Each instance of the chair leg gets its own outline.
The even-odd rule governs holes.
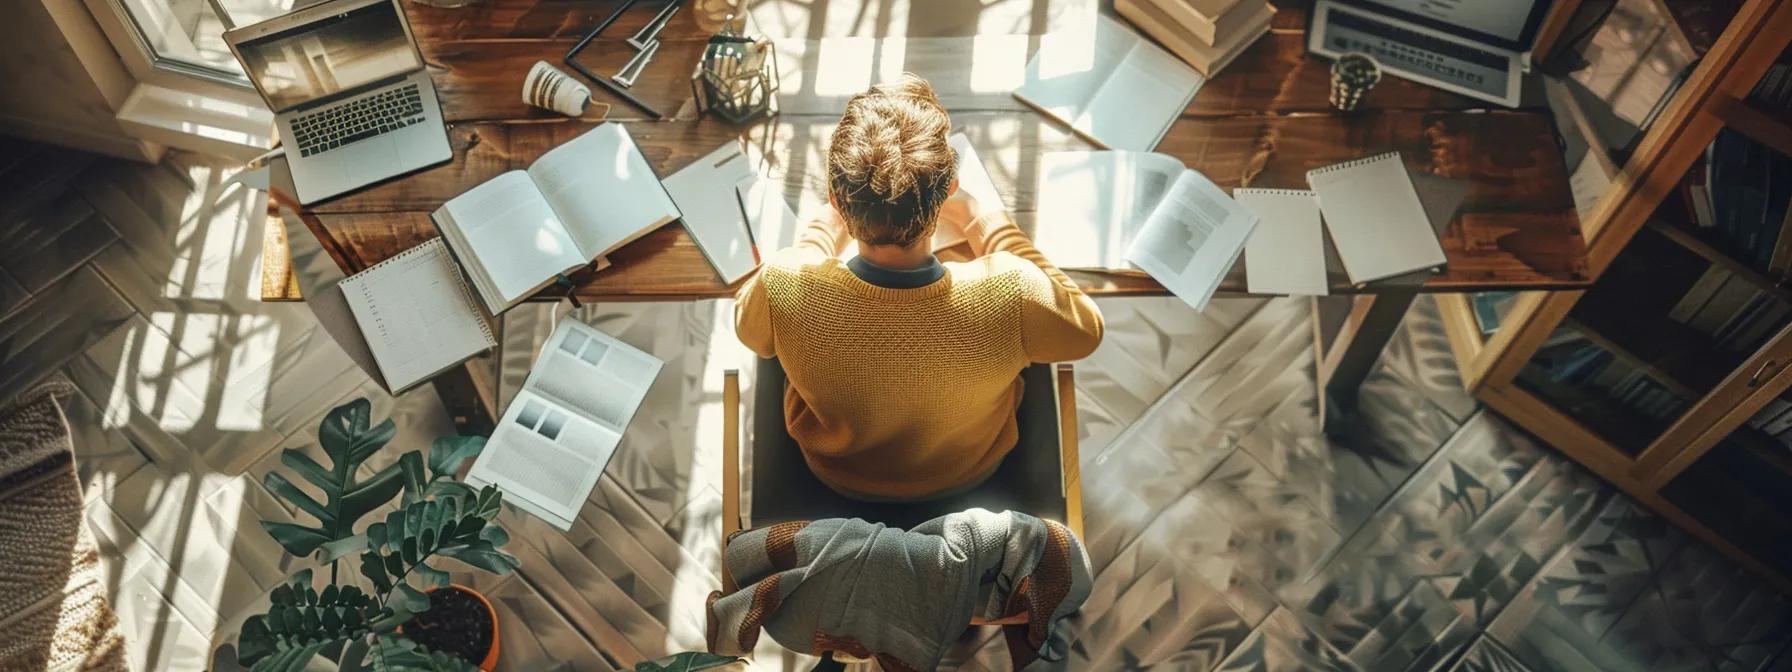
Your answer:
[[[741,529],[740,502],[740,446],[741,436],[740,413],[740,391],[739,370],[729,369],[724,374],[723,402],[724,406],[723,426],[723,506],[721,548],[721,574],[724,593],[733,593],[736,587],[726,564],[726,553],[729,536]]]
[[[1083,537],[1083,509],[1080,466],[1074,368],[1071,363],[1059,363],[1056,370],[1059,408],[1060,440],[1064,495],[1066,506],[1066,524],[1079,539]]]

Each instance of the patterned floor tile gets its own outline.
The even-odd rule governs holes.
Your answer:
[[[0,323],[0,399],[10,398],[80,354],[92,344],[105,338],[134,316],[129,306],[91,269],[83,267],[38,295]]]
[[[1669,639],[1658,631],[1667,628],[1684,640],[1684,646],[1663,646],[1652,660],[1681,659],[1701,662],[1719,670],[1757,670],[1792,640],[1792,602],[1706,545],[1690,543],[1671,561],[1657,579],[1658,590],[1647,591],[1615,629],[1618,635],[1631,640],[1664,643]]]
[[[1279,608],[1216,668],[1218,672],[1354,672],[1359,668],[1302,624],[1301,620],[1290,611]]]
[[[600,672],[619,668],[615,661],[607,659],[519,575],[515,575],[494,589],[480,588],[497,610],[499,623],[527,624],[527,627],[500,628],[498,669],[527,669],[545,672]]]
[[[1476,639],[1457,662],[1448,669],[1452,672],[1531,672],[1528,668],[1509,653],[1496,641],[1489,637],[1483,636]]]
[[[1322,560],[1338,549],[1344,538],[1315,512],[1302,493],[1276,478],[1247,453],[1236,451],[1195,489],[1194,498],[1218,511],[1230,524],[1233,530],[1250,542],[1248,547],[1253,554],[1247,561],[1259,583],[1271,591],[1309,578]]]
[[[1685,535],[1625,498],[1612,500],[1578,539],[1555,555],[1535,580],[1528,584],[1494,620],[1486,631],[1529,667],[1538,670],[1627,670],[1645,668],[1652,658],[1639,649],[1650,644],[1612,636],[1615,627],[1639,596],[1652,589],[1665,564],[1688,541]]]
[[[10,223],[13,227],[11,235],[0,234],[7,244],[0,246],[0,267],[27,292],[40,292],[79,267],[117,239],[118,235],[88,203],[79,199],[55,199],[25,213],[22,219]]]
[[[1404,317],[1396,334],[1380,357],[1378,364],[1409,382],[1425,397],[1457,421],[1464,421],[1479,406],[1464,389],[1454,354],[1450,348],[1435,299],[1421,294]]]

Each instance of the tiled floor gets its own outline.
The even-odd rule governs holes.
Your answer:
[[[1173,299],[1104,300],[1109,340],[1077,368],[1088,544],[1097,573],[1094,593],[1075,623],[1068,669],[1305,670],[1739,670],[1792,668],[1792,604],[1462,395],[1431,303],[1420,301],[1364,390],[1362,431],[1328,439],[1317,428],[1308,309],[1303,301],[1226,299],[1197,314]],[[7,151],[32,151],[42,169],[0,173],[0,250],[33,249],[0,257],[0,397],[46,375],[67,375],[82,391],[69,412],[88,498],[88,520],[107,555],[112,587],[137,670],[201,670],[268,589],[297,566],[255,524],[294,516],[259,485],[284,448],[311,449],[316,423],[330,406],[363,395],[401,427],[393,453],[450,430],[431,389],[390,398],[353,365],[301,306],[255,302],[259,197],[225,182],[223,172],[181,155],[147,167],[1,141]],[[494,597],[504,616],[504,669],[606,669],[702,644],[702,598],[717,585],[721,371],[750,361],[731,335],[727,302],[595,305],[572,313],[668,361],[616,458],[570,534],[510,510],[503,516],[525,569],[509,578],[464,577]],[[564,307],[528,305],[505,317],[504,384],[508,394]],[[967,632],[951,661],[962,670],[1005,669],[1005,653],[991,631]],[[773,669],[804,666],[765,639],[759,663]]]

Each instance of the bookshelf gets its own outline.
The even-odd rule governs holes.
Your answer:
[[[1577,199],[1595,283],[1585,290],[1524,292],[1509,296],[1437,295],[1446,331],[1466,386],[1476,397],[1677,524],[1785,588],[1792,589],[1792,393],[1792,222],[1792,127],[1792,0],[1621,0],[1599,25],[1594,7],[1559,2],[1561,33],[1550,54],[1536,55],[1546,73],[1561,59],[1582,59],[1545,84],[1578,188]]]

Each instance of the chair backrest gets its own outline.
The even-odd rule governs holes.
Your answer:
[[[751,453],[752,502],[747,515],[754,527],[792,520],[854,517],[906,529],[937,516],[979,507],[994,511],[1013,510],[1069,525],[1073,518],[1080,518],[1080,506],[1073,517],[1065,489],[1066,478],[1076,470],[1065,471],[1056,382],[1050,365],[1034,364],[1023,371],[1024,393],[1017,415],[1019,441],[988,481],[969,491],[941,499],[922,502],[875,503],[849,499],[826,486],[810,471],[795,441],[789,436],[784,416],[785,373],[775,358],[760,360],[754,386]],[[1080,519],[1072,527],[1080,532]]]

